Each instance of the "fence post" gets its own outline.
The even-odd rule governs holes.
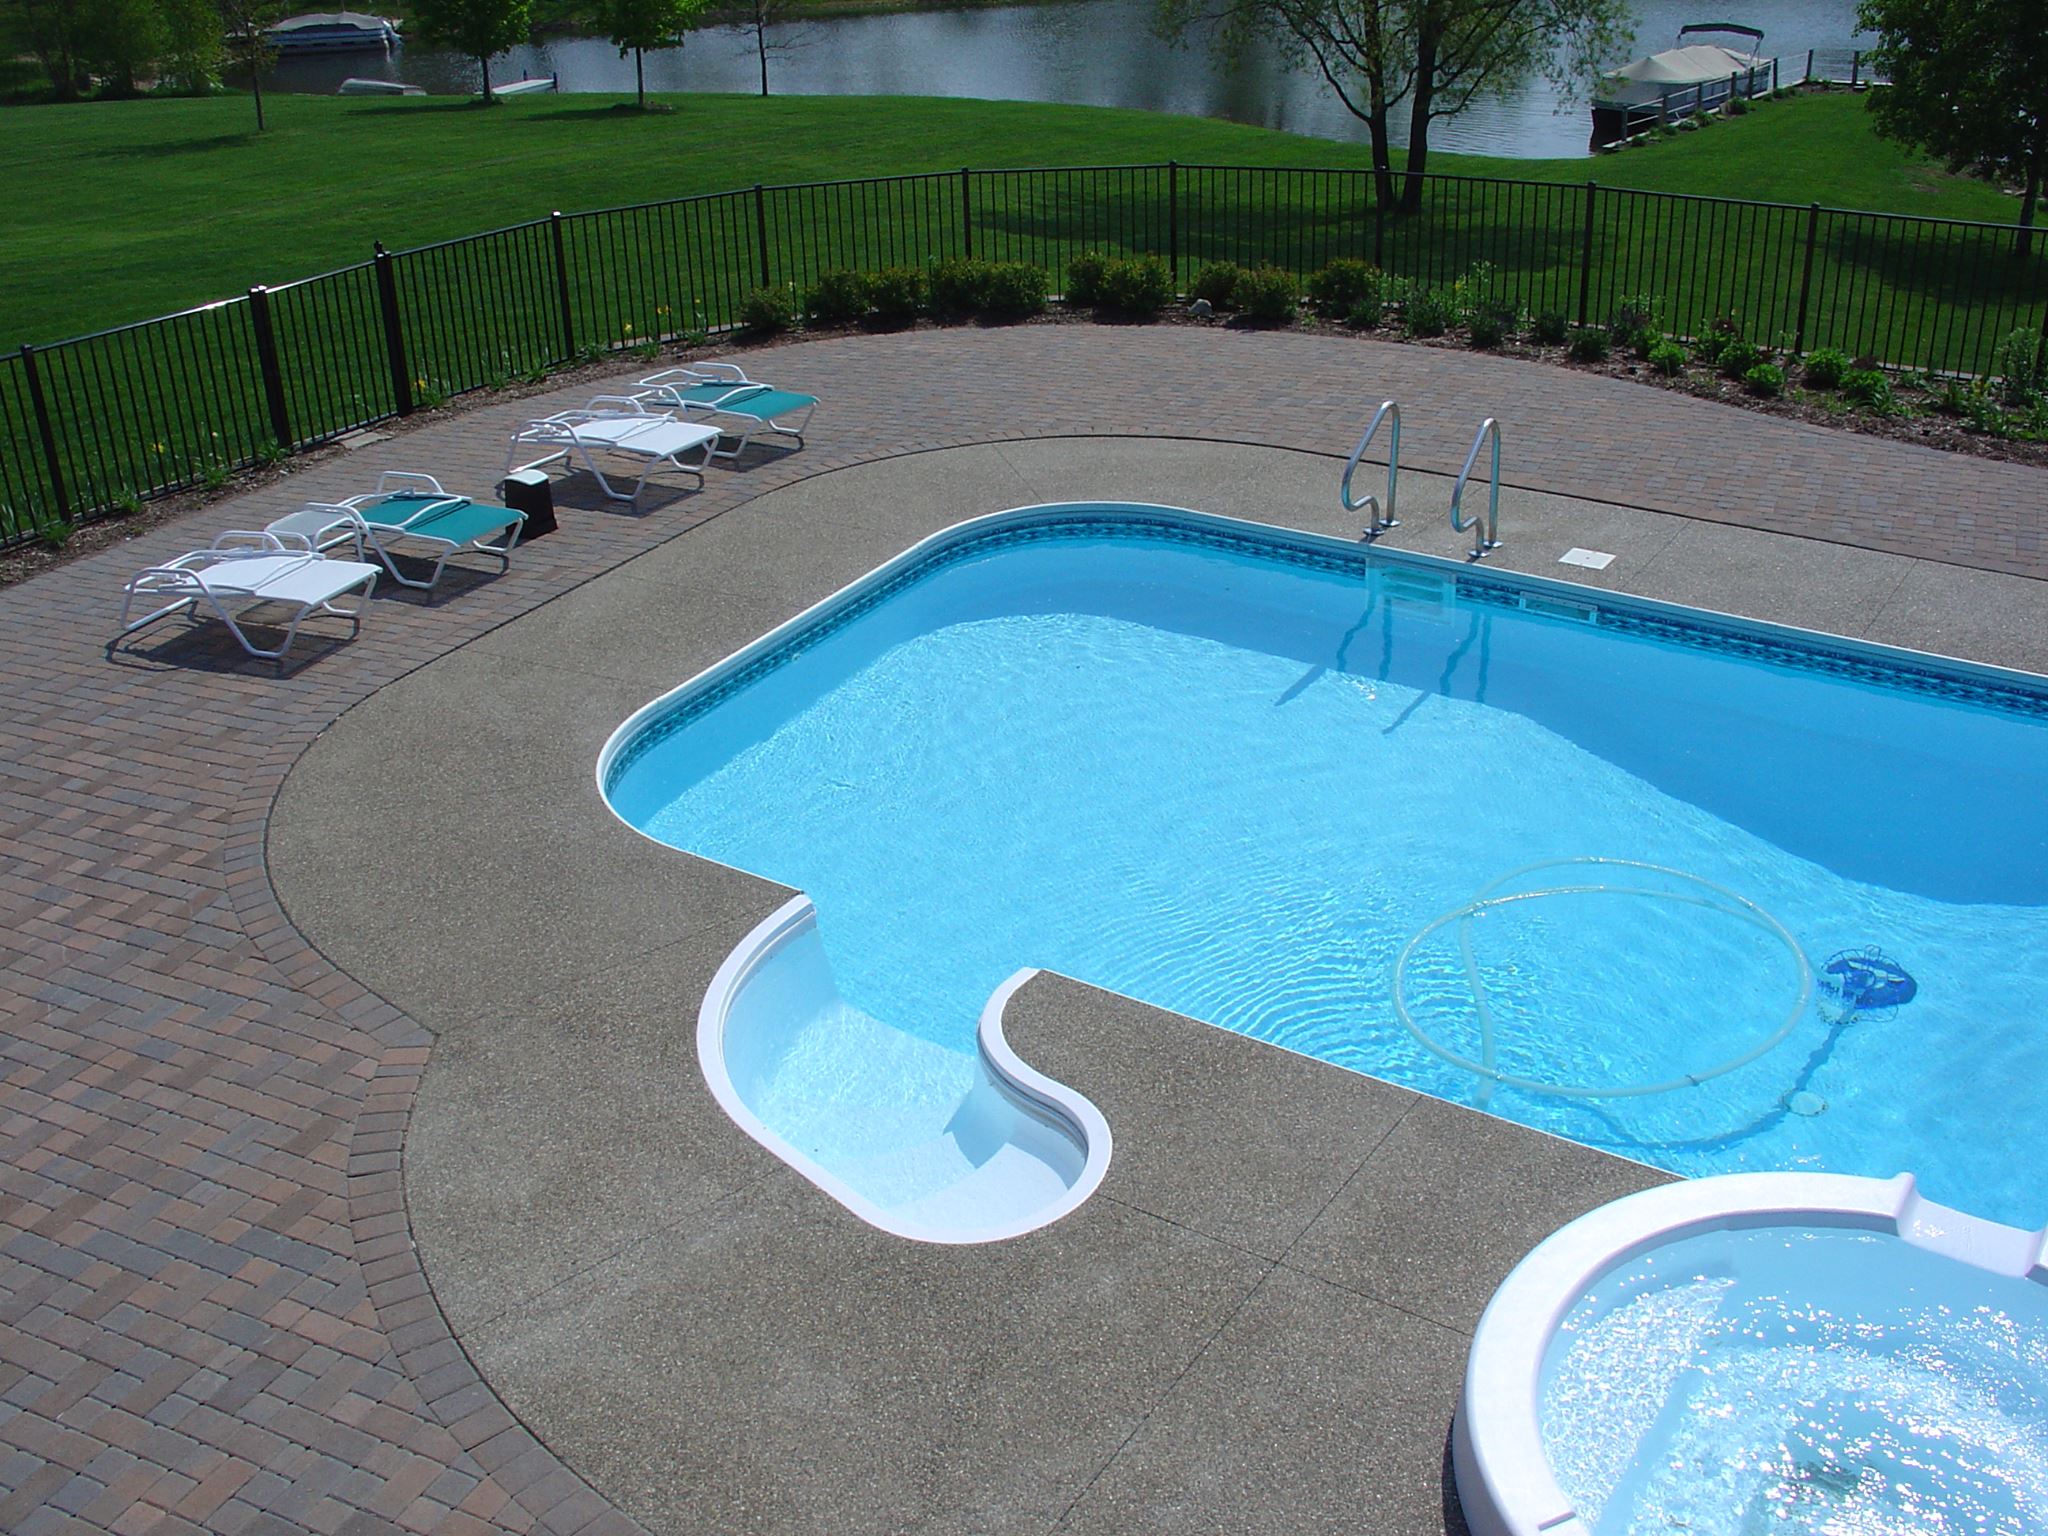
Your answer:
[[[1809,83],[1813,80],[1815,60],[1815,50],[1809,49],[1805,71],[1801,84]]]
[[[1376,168],[1373,177],[1374,238],[1373,249],[1373,265],[1384,272],[1384,242],[1385,208],[1379,197],[1379,176]]]
[[[1179,166],[1177,159],[1168,162],[1169,180],[1168,234],[1169,238],[1169,268],[1175,294],[1180,293],[1180,248],[1178,176]]]
[[[972,226],[971,169],[964,166],[960,173],[961,219],[963,245],[963,258],[972,260],[974,256]]]
[[[1775,56],[1770,63],[1770,92],[1774,97],[1780,89],[1779,59]]]
[[[1595,181],[1589,180],[1586,185],[1586,193],[1583,230],[1581,276],[1578,302],[1577,325],[1584,326],[1588,323],[1590,304],[1590,289],[1595,227],[1595,201],[1598,189]]]
[[[266,288],[260,285],[249,290],[254,335],[257,347],[260,372],[272,433],[279,447],[288,450],[294,445],[288,420],[280,366]]]
[[[762,185],[758,183],[753,185],[757,230],[760,287],[767,288],[770,284],[770,258],[765,193]]]
[[[1860,80],[1860,50],[1852,50],[1852,65],[1850,83],[1852,90],[1858,87]]]
[[[1810,204],[1805,253],[1793,351],[1795,355],[1803,355],[1809,314],[1809,303],[1821,206],[1817,202]]]
[[[553,211],[550,217],[563,360],[567,361],[575,356],[575,338],[563,216],[559,211]]]
[[[50,480],[57,515],[60,520],[68,519],[69,505],[51,418],[36,362],[34,347],[24,343],[19,350]]]
[[[373,243],[373,263],[383,325],[385,344],[396,412],[401,417],[409,416],[415,409],[410,373],[405,350],[392,255],[379,240]]]

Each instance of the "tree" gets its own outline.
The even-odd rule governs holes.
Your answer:
[[[596,0],[592,20],[624,56],[629,50],[635,58],[638,105],[645,110],[644,50],[682,46],[683,34],[698,22],[709,0]]]
[[[0,14],[5,26],[0,28],[0,39],[10,53],[26,53],[34,57],[50,82],[53,94],[60,101],[78,100],[90,86],[91,77],[87,59],[91,9],[85,0],[8,0]]]
[[[160,73],[174,79],[193,94],[203,94],[218,83],[220,66],[224,55],[224,25],[214,0],[159,0],[162,28],[161,54],[158,63]]]
[[[276,47],[265,31],[280,18],[282,0],[216,0],[221,25],[223,54],[232,67],[249,75],[253,94],[258,132],[266,129],[261,77],[276,56]]]
[[[792,18],[801,14],[799,0],[738,0],[721,14],[724,25],[749,35],[754,44],[759,62],[760,96],[769,96],[769,56],[799,46],[800,39],[792,35],[788,25]]]
[[[489,57],[525,42],[530,34],[531,0],[413,0],[412,13],[424,40],[446,46],[477,60],[485,103],[495,102],[489,75]]]
[[[1399,205],[1410,212],[1420,209],[1431,123],[1461,111],[1478,97],[1511,91],[1534,73],[1543,73],[1569,98],[1621,49],[1627,37],[1628,0],[1160,0],[1160,26],[1171,35],[1184,36],[1199,23],[1215,24],[1220,45],[1237,48],[1254,36],[1270,36],[1293,62],[1314,64],[1348,110],[1367,124],[1380,207],[1394,204],[1391,146],[1391,115],[1404,100],[1408,109],[1407,177]]]
[[[1878,35],[1879,44],[1869,55],[1880,77],[1891,83],[1870,92],[1869,103],[1878,131],[1887,138],[1922,148],[1947,162],[1951,170],[2014,178],[2023,187],[2016,255],[2029,254],[2037,209],[2048,170],[2048,23],[2039,0],[1863,0],[1858,13],[1859,26]]]

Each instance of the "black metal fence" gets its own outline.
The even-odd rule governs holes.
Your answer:
[[[1037,263],[1060,291],[1070,259],[1082,250],[1161,256],[1183,283],[1205,262],[1272,263],[1306,276],[1339,257],[1363,259],[1410,283],[1443,286],[1485,262],[1497,297],[1528,312],[1599,324],[1627,299],[1646,298],[1666,328],[1684,332],[1731,314],[1754,340],[1795,353],[1826,345],[1897,368],[1977,375],[1997,371],[2001,348],[2016,330],[2048,339],[2048,238],[2026,245],[2014,227],[1554,183],[1428,175],[1416,213],[1379,211],[1367,171],[1166,165],[955,172],[749,189],[551,218],[395,254],[160,319],[0,357],[0,544],[18,542],[161,494],[224,479],[236,469],[476,390],[538,376],[569,361],[733,326],[746,293],[764,285],[807,286],[828,269],[916,266],[959,256]]]

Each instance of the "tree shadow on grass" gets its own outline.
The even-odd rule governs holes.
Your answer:
[[[243,147],[254,143],[258,137],[252,122],[251,128],[243,132],[213,135],[205,138],[107,146],[88,151],[91,157],[116,160],[139,159],[159,159],[191,154],[203,154],[234,147]]]

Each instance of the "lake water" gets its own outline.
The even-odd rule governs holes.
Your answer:
[[[1154,35],[1154,0],[1064,0],[1060,3],[957,11],[918,11],[810,22],[779,30],[777,40],[790,45],[770,58],[770,88],[778,94],[891,94],[1022,100],[1122,107],[1216,118],[1341,141],[1366,142],[1365,126],[1346,111],[1319,75],[1292,68],[1268,45],[1226,62],[1200,44],[1182,49]],[[1720,11],[1674,0],[1649,0],[1639,7],[1636,40],[1614,63],[1672,46],[1680,25],[1730,18],[1765,30],[1765,53],[1780,55],[1795,78],[1809,49],[1844,49],[1856,43],[1855,0],[1755,0]],[[1431,145],[1441,150],[1523,157],[1562,157],[1587,154],[1591,123],[1584,103],[1563,104],[1549,82],[1538,79],[1432,127]],[[332,93],[346,76],[405,80],[436,94],[475,91],[474,62],[438,50],[403,46],[395,52],[330,55],[280,61],[273,82],[284,90]],[[691,33],[685,47],[646,55],[647,87],[659,91],[748,92],[758,90],[758,63],[749,36],[724,28]],[[494,81],[558,73],[564,91],[631,92],[634,63],[602,39],[556,38],[503,55],[492,64]],[[1396,141],[1406,139],[1405,114],[1396,121]]]

